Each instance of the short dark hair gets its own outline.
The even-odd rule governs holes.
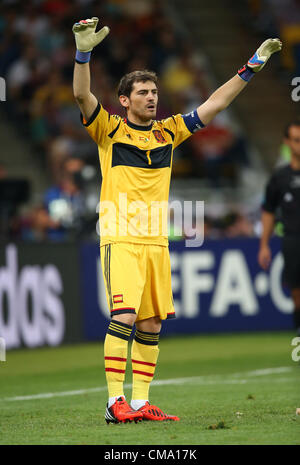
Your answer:
[[[143,82],[150,81],[154,82],[157,87],[158,79],[156,73],[152,71],[146,70],[142,70],[140,71],[134,71],[130,73],[127,74],[121,78],[118,88],[118,96],[124,95],[128,97],[130,97],[130,95],[133,89],[133,84],[136,82]]]
[[[292,126],[296,126],[300,127],[300,118],[296,118],[295,120],[289,122],[286,126],[284,130],[284,136],[285,138],[289,138],[289,131]]]

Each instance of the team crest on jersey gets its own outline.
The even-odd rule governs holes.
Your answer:
[[[162,131],[157,130],[153,130],[153,133],[157,141],[157,142],[162,143],[166,143],[166,139],[163,136],[161,132]]]

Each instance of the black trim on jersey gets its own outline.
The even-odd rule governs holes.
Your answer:
[[[100,111],[101,107],[100,103],[98,102],[97,106],[93,113],[89,119],[85,124],[83,121],[83,117],[81,113],[80,115],[81,123],[86,127],[88,127],[96,118]]]
[[[149,156],[152,164],[149,164],[149,160],[147,156],[148,151],[139,149],[139,148],[133,145],[122,143],[114,143],[112,150],[112,167],[119,166],[128,166],[135,167],[152,169],[156,169],[166,167],[170,167],[171,163],[172,148],[172,144],[165,145],[151,150]]]
[[[121,119],[119,123],[117,126],[108,136],[108,137],[113,138],[113,137],[119,128],[120,127]]]
[[[148,131],[152,129],[153,123],[147,126],[138,125],[131,122],[127,119],[125,119],[125,123],[130,127],[133,129],[143,131]]]
[[[111,290],[110,273],[110,266],[111,244],[107,244],[109,245],[105,245],[105,249],[104,266],[105,277],[106,281],[108,295],[109,297],[110,305],[111,309],[113,306],[113,302]]]
[[[175,137],[174,133],[170,130],[166,128],[164,128],[165,131],[170,134],[171,137],[174,142]]]
[[[111,261],[111,244],[108,244],[108,271],[109,285],[109,289],[110,297],[111,307],[113,306],[112,302],[113,302],[112,296],[111,285],[111,275],[110,273],[111,269],[110,265]]]

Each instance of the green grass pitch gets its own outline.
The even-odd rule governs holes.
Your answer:
[[[294,334],[290,332],[254,333],[161,338],[159,361],[151,391],[151,402],[169,413],[180,416],[181,422],[145,422],[134,424],[107,425],[103,419],[107,397],[103,364],[103,343],[98,343],[29,350],[8,351],[5,362],[0,362],[0,444],[52,444],[157,445],[286,444],[293,445],[300,444],[300,417],[294,413],[300,406],[300,374],[299,363],[292,360],[291,355],[293,348],[291,344]],[[130,401],[131,367],[128,363],[126,378],[125,394]]]

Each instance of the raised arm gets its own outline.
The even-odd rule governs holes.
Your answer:
[[[75,23],[72,30],[74,34],[77,48],[75,62],[73,80],[73,90],[75,99],[85,120],[89,119],[93,113],[98,103],[97,98],[92,93],[90,89],[90,71],[89,62],[92,49],[102,41],[109,32],[109,28],[105,25],[99,32],[95,32],[99,19],[96,17]]]
[[[263,68],[270,57],[275,52],[281,50],[282,46],[280,39],[267,39],[259,48],[248,62],[240,69],[239,69],[237,74],[214,92],[208,99],[208,100],[197,108],[198,115],[203,124],[206,125],[221,111],[227,108],[231,103],[247,85],[247,84],[254,75]]]
[[[97,99],[90,90],[90,70],[89,63],[85,63],[79,64],[75,62],[73,80],[73,90],[75,99],[77,103],[84,118],[88,121],[95,109],[97,105]]]

